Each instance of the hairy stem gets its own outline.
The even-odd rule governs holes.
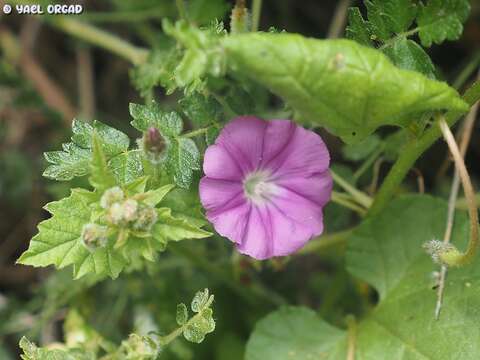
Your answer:
[[[213,127],[213,125],[202,128],[196,129],[182,135],[183,137],[190,138],[195,137],[199,135],[205,134],[209,129]]]
[[[327,39],[332,39],[339,38],[342,34],[345,29],[345,25],[346,21],[348,8],[351,6],[352,0],[342,0],[339,1],[334,14],[333,19],[330,25],[327,35]]]
[[[391,199],[399,185],[400,185],[407,174],[421,155],[441,137],[441,129],[437,126],[431,126],[420,138],[411,140],[406,146],[391,169],[375,197],[374,201],[366,216],[374,216],[382,211]],[[480,97],[480,82],[476,82],[465,94],[463,98],[471,107]],[[451,126],[459,120],[462,114],[457,111],[451,111],[446,114],[445,119],[447,124]]]
[[[461,181],[468,204],[468,210],[470,221],[470,237],[467,249],[464,253],[460,253],[455,249],[451,251],[449,250],[440,255],[441,260],[448,266],[460,266],[468,263],[473,259],[478,247],[478,213],[474,190],[467,170],[464,161],[454,137],[448,125],[443,117],[439,117],[439,126],[453,156],[455,163],[456,170]],[[450,238],[451,229],[446,229],[450,233],[445,234]],[[452,203],[452,209],[454,206],[455,200]],[[451,221],[453,225],[453,213]]]
[[[364,216],[366,215],[366,210],[354,202],[350,201],[350,199],[345,196],[347,194],[343,194],[335,191],[332,191],[331,201],[334,203],[338,204],[354,211],[358,213],[359,215]]]

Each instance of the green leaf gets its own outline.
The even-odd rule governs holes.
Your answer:
[[[158,208],[158,220],[152,230],[152,234],[155,239],[161,243],[165,243],[169,241],[179,241],[185,239],[199,239],[208,237],[212,235],[211,233],[202,229],[198,226],[194,225],[183,219],[174,218],[171,214],[171,210],[167,208]]]
[[[177,305],[176,317],[176,321],[178,325],[185,325],[188,320],[188,310],[185,304],[183,303],[181,303]]]
[[[302,359],[319,359],[330,360],[345,359],[346,356],[341,357],[345,350],[341,350],[341,343],[345,337],[345,332],[334,327],[321,320],[314,311],[301,307],[284,307],[268,315],[257,323],[253,332],[247,344],[245,360],[257,360],[272,359],[279,360]]]
[[[160,203],[164,198],[175,186],[171,184],[167,184],[157,189],[148,191],[142,194],[141,198],[144,204],[154,207]]]
[[[95,193],[77,189],[73,190],[70,197],[46,205],[45,209],[54,216],[50,219],[43,221],[38,225],[39,233],[32,238],[28,250],[23,253],[17,262],[21,264],[39,267],[52,265],[60,269],[72,264],[75,278],[79,278],[88,273],[93,273],[99,275],[107,275],[115,279],[125,265],[125,260],[109,246],[97,248],[93,253],[87,249],[82,240],[82,230],[84,225],[90,222],[91,216],[91,210],[90,205],[99,199]]]
[[[22,337],[19,344],[20,347],[23,352],[20,359],[27,360],[94,360],[94,357],[87,354],[83,354],[79,351],[69,351],[61,349],[51,349],[39,348],[33,343],[29,341],[26,337]]]
[[[47,167],[43,175],[48,178],[61,181],[66,181],[78,176],[83,176],[89,174],[89,162],[91,157],[92,139],[93,133],[96,132],[106,157],[111,158],[127,150],[129,146],[129,140],[128,136],[121,132],[98,121],[94,121],[93,125],[83,122],[74,119],[72,123],[72,142],[63,144],[63,150],[44,153],[45,158],[51,165]]]
[[[358,143],[344,146],[342,152],[345,158],[352,161],[359,161],[365,159],[377,149],[381,146],[382,142],[379,136],[373,134],[368,137],[364,140]]]
[[[195,143],[192,139],[177,137],[172,139],[172,142],[168,148],[166,164],[166,170],[173,178],[175,183],[182,188],[189,188],[193,179],[193,170],[200,170],[200,154]]]
[[[205,309],[213,300],[211,300],[209,295],[209,291],[207,288],[205,289],[197,292],[192,300],[191,304],[191,308],[193,312],[198,313]]]
[[[220,119],[222,108],[220,104],[216,100],[211,97],[208,97],[194,91],[193,93],[184,97],[180,102],[181,107],[183,112],[191,121],[199,126],[206,126],[212,123],[218,122]]]
[[[194,21],[195,23],[200,25],[207,24],[214,20],[223,18],[230,7],[225,0],[194,0],[189,2],[187,10],[189,20]]]
[[[215,329],[215,322],[213,318],[213,310],[210,308],[206,308],[188,323],[184,329],[183,334],[186,340],[195,343],[202,343],[207,333],[212,333]]]
[[[463,268],[449,269],[442,310],[439,321],[434,318],[436,292],[432,285],[432,275],[438,268],[423,250],[422,246],[426,241],[442,238],[446,223],[447,205],[445,201],[427,196],[414,195],[397,198],[378,216],[367,220],[354,231],[347,244],[347,268],[354,275],[372,285],[380,294],[380,301],[376,308],[357,324],[355,343],[355,360],[386,359],[456,359],[475,360],[480,352],[480,330],[478,326],[480,315],[476,306],[480,300],[480,261]],[[268,316],[258,324],[248,343],[246,359],[289,359],[289,354],[299,354],[298,358],[307,359],[301,351],[309,351],[313,358],[319,358],[318,347],[323,346],[322,359],[346,359],[348,338],[346,332],[331,328],[309,311],[289,308]],[[465,213],[457,213],[451,241],[462,249],[468,240],[468,221]]]
[[[416,71],[425,75],[431,79],[435,79],[435,67],[427,53],[423,49],[422,47],[412,40],[408,40],[404,37],[403,37],[393,42],[392,46],[387,46],[383,51],[392,61],[397,66],[403,69]]]
[[[183,121],[179,114],[175,112],[166,112],[161,109],[158,103],[153,101],[148,105],[143,105],[130,103],[129,107],[130,113],[134,120],[131,123],[133,127],[143,132],[147,130],[151,127],[156,127],[164,136],[175,136],[181,134],[183,127]]]
[[[470,2],[467,0],[429,0],[426,5],[421,5],[419,15],[417,19],[417,23],[419,27],[419,36],[423,46],[429,47],[434,43],[439,44],[446,40],[457,40],[461,35],[463,31],[463,24],[468,17],[470,10]]]
[[[367,8],[369,21],[372,33],[381,40],[386,41],[391,37],[392,33],[396,34],[407,31],[415,19],[417,12],[417,8],[411,0],[366,0],[365,3]]]
[[[359,141],[369,135],[382,125],[395,125],[404,127],[416,119],[423,113],[434,110],[452,110],[466,111],[468,107],[455,90],[445,83],[432,80],[420,74],[400,69],[394,66],[386,56],[375,50],[367,48],[349,40],[317,40],[291,34],[268,34],[252,33],[225,37],[222,43],[231,68],[248,76],[253,80],[267,87],[273,92],[282,97],[297,111],[297,119],[318,125],[324,126],[347,142]]]
[[[107,160],[102,148],[102,144],[100,142],[99,137],[95,132],[93,135],[92,154],[92,158],[90,164],[90,169],[91,175],[89,179],[90,182],[93,187],[101,192],[116,185],[114,176],[113,175],[107,164]]]
[[[146,62],[133,69],[131,73],[131,77],[134,85],[140,92],[143,97],[148,96],[153,88],[160,85],[166,89],[167,95],[172,94],[177,87],[173,73],[181,58],[181,54],[173,43],[171,47],[152,50]]]
[[[142,164],[142,152],[139,150],[132,150],[120,154],[112,158],[108,162],[108,166],[112,172],[116,180],[120,184],[126,184],[144,175],[144,170]]]
[[[368,24],[363,18],[361,14],[360,9],[356,7],[352,7],[348,9],[348,26],[346,29],[346,38],[354,40],[363,45],[370,46],[371,44],[371,35],[368,29]]]

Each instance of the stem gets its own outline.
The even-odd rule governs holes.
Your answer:
[[[350,209],[356,212],[361,216],[365,216],[366,212],[366,210],[355,203],[350,201],[347,197],[346,194],[339,193],[335,191],[332,191],[331,201],[345,207]]]
[[[355,358],[356,341],[357,333],[357,327],[355,318],[353,315],[349,315],[346,320],[347,324],[347,338],[348,344],[347,351],[347,355],[346,359],[349,360],[354,360]]]
[[[180,18],[184,20],[187,20],[187,15],[184,2],[183,0],[174,0],[176,1],[176,5]]]
[[[409,37],[419,32],[420,31],[420,27],[418,27],[406,32],[400,33],[394,37],[384,42],[384,44],[378,48],[378,50],[382,50],[387,47],[391,45],[400,38],[403,37]]]
[[[370,207],[372,203],[372,199],[368,195],[361,191],[357,189],[336,173],[330,169],[331,174],[334,181],[341,187],[351,195],[353,199],[366,208]]]
[[[258,31],[259,27],[261,13],[262,7],[262,0],[253,0],[252,11],[252,25],[251,29],[253,33],[254,32]]]
[[[374,201],[366,216],[374,216],[382,211],[391,199],[394,193],[416,161],[431,145],[436,142],[441,135],[440,129],[436,126],[431,126],[420,138],[411,140],[402,152],[396,162],[391,169],[374,199]],[[471,107],[480,97],[480,82],[476,82],[465,94],[463,98]],[[449,111],[446,115],[446,123],[451,126],[457,122],[463,113],[456,111]]]
[[[178,328],[174,330],[170,333],[164,336],[161,336],[159,341],[162,346],[166,346],[167,345],[174,340],[180,335],[181,335],[186,327],[193,323],[199,318],[203,316],[203,311],[200,311],[200,312],[196,314],[183,325]],[[214,297],[210,297],[207,303],[205,304],[204,309],[206,309],[210,307],[212,302],[213,302]]]
[[[95,27],[67,17],[58,17],[51,21],[50,24],[73,36],[110,51],[131,62],[136,65],[140,64],[146,61],[148,54],[147,50],[134,46],[118,37]]]
[[[478,213],[474,190],[467,170],[464,161],[454,137],[443,116],[439,118],[439,126],[452,154],[458,174],[461,180],[468,206],[468,210],[470,219],[470,238],[467,249],[464,253],[459,253],[456,249],[447,251],[440,255],[441,260],[445,262],[446,265],[453,266],[459,266],[469,263],[473,258],[477,250],[478,244]]]
[[[184,134],[183,137],[190,138],[195,137],[199,135],[205,134],[209,129],[213,127],[213,125],[206,127],[197,129]]]
[[[455,169],[453,178],[448,206],[447,223],[443,242],[446,247],[449,244],[454,222],[455,211],[457,200],[460,184],[460,176],[459,171]],[[479,106],[478,101],[471,109],[465,120],[462,135],[460,147],[460,154],[463,160],[465,157],[466,153],[471,137]],[[445,287],[445,283],[448,269],[447,265],[441,265],[439,284],[437,291],[437,300],[435,310],[435,319],[439,319],[443,301],[443,296]],[[469,199],[467,196],[467,207],[469,204]],[[480,71],[478,76],[480,79]]]
[[[372,166],[377,159],[383,152],[384,149],[382,145],[368,157],[361,166],[354,174],[353,176],[356,181]]]
[[[327,39],[331,39],[340,38],[341,34],[345,27],[346,20],[348,8],[350,7],[352,0],[341,0],[338,4],[335,11],[334,16],[329,28],[327,35]]]

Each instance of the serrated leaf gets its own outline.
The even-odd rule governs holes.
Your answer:
[[[442,238],[447,216],[447,205],[446,201],[426,196],[413,195],[396,199],[378,216],[367,220],[354,231],[347,244],[347,269],[355,276],[369,283],[379,292],[380,301],[376,308],[362,319],[356,326],[355,360],[386,359],[456,359],[475,360],[480,352],[480,330],[478,326],[480,318],[476,305],[480,300],[480,261],[463,268],[450,269],[446,285],[442,311],[439,320],[434,319],[436,292],[432,285],[432,273],[438,268],[424,251],[422,245],[429,240]],[[323,345],[326,349],[321,352],[322,359],[346,359],[348,345],[347,332],[328,327],[311,312],[299,309],[280,310],[268,316],[258,324],[248,343],[246,360],[267,359],[289,360],[289,354],[297,354],[302,359],[309,358],[301,351],[309,351],[313,358],[319,358],[319,347]],[[468,239],[468,221],[465,213],[457,213],[451,242],[463,249]]]
[[[470,2],[467,0],[429,0],[427,4],[421,6],[417,22],[419,29],[419,36],[423,46],[429,47],[434,43],[439,44],[446,40],[457,40],[463,32],[463,24],[466,20],[470,12]]]
[[[469,108],[455,90],[444,83],[429,79],[420,74],[400,69],[394,66],[385,55],[348,40],[323,40],[309,39],[295,34],[268,34],[252,33],[225,37],[222,43],[231,69],[246,75],[285,99],[297,112],[297,118],[306,122],[324,126],[347,142],[359,141],[369,135],[382,125],[395,125],[404,127],[419,117],[422,113],[434,110],[452,110],[465,111]]]
[[[200,154],[194,140],[187,138],[177,137],[172,139],[172,141],[168,149],[166,164],[166,170],[172,177],[175,183],[180,187],[185,188],[189,188],[193,179],[193,170],[200,170]]]
[[[167,184],[157,189],[148,191],[144,193],[141,195],[141,199],[143,203],[152,207],[154,207],[160,203],[164,198],[175,186],[171,184]]]
[[[382,41],[388,41],[393,34],[403,33],[407,31],[415,19],[417,12],[417,6],[410,0],[367,0],[365,2],[368,13],[369,25],[373,34]]]
[[[192,311],[198,313],[202,311],[206,306],[209,302],[209,291],[207,288],[205,289],[197,292],[192,300],[191,305],[191,307]]]
[[[178,325],[185,325],[188,320],[188,310],[185,304],[181,303],[177,305],[176,316],[176,321]]]
[[[103,150],[107,158],[113,157],[127,150],[129,145],[129,139],[127,135],[113,128],[98,121],[94,121],[93,125],[83,122],[74,119],[72,123],[72,142],[63,144],[63,151],[57,151],[47,152],[44,154],[45,158],[51,165],[47,167],[42,175],[48,178],[61,181],[66,181],[78,176],[83,176],[89,174],[89,162],[91,158],[92,138],[94,131],[98,136]]]
[[[58,349],[51,349],[39,348],[33,343],[29,341],[26,337],[22,337],[19,344],[20,347],[23,352],[20,359],[27,360],[93,360],[93,357],[88,356],[87,354],[83,354],[83,356],[80,352],[70,353],[69,351]]]
[[[112,158],[108,162],[108,166],[114,174],[116,181],[120,184],[125,184],[130,182],[144,175],[144,171],[142,161],[142,154],[140,150],[132,150],[120,154]]]
[[[36,267],[54,265],[58,270],[72,264],[75,278],[79,278],[88,273],[93,273],[99,275],[107,275],[115,279],[125,265],[125,260],[109,247],[97,248],[94,252],[90,252],[83,243],[81,236],[83,226],[90,221],[91,213],[90,205],[94,201],[98,201],[98,197],[92,201],[96,194],[83,190],[72,190],[72,194],[68,197],[61,200],[47,204],[44,208],[53,215],[50,219],[41,222],[38,226],[39,232],[31,240],[28,250],[23,253],[17,262],[24,265],[31,265]]]
[[[354,40],[363,45],[369,46],[372,44],[367,22],[363,18],[359,8],[355,7],[348,8],[348,25],[346,29],[346,38]]]
[[[181,106],[183,113],[194,123],[198,124],[198,126],[206,126],[212,123],[218,122],[220,119],[222,109],[220,104],[216,100],[210,97],[205,96],[196,92],[195,92],[186,96],[179,102]]]
[[[408,70],[416,71],[425,75],[431,79],[435,79],[435,67],[428,54],[424,51],[422,47],[412,40],[408,40],[404,37],[394,41],[392,45],[386,47],[383,51],[392,61],[397,67]]]
[[[130,113],[134,120],[131,123],[133,127],[143,132],[147,130],[150,127],[156,127],[163,135],[170,136],[177,136],[182,132],[183,126],[183,121],[179,114],[175,112],[166,112],[161,109],[158,103],[153,101],[148,105],[143,105],[130,103],[129,107]]]
[[[93,134],[92,151],[92,158],[90,164],[90,171],[91,175],[89,179],[90,182],[93,187],[101,192],[116,185],[114,176],[109,168],[107,163],[107,159],[105,155],[98,135],[95,133]]]
[[[156,49],[152,50],[146,62],[138,66],[130,72],[133,83],[142,96],[146,97],[154,87],[160,85],[166,89],[167,94],[173,93],[176,88],[176,84],[174,76],[174,71],[180,60],[181,54],[173,43],[172,46],[168,48]]]
[[[171,214],[171,210],[167,208],[157,208],[158,216],[158,220],[152,230],[152,235],[157,241],[165,243],[169,241],[178,241],[186,239],[196,239],[205,238],[211,236],[211,233],[200,228],[200,227],[190,223],[183,219],[174,218]]]
[[[199,314],[194,318],[188,324],[184,329],[183,334],[186,340],[195,343],[201,343],[204,339],[207,334],[213,332],[215,329],[215,322],[213,318],[213,310],[210,308],[206,308]]]

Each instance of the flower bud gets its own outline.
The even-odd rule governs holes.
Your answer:
[[[112,204],[108,209],[107,214],[107,221],[112,224],[114,225],[118,225],[122,223],[124,217],[123,216],[123,208],[122,204],[117,202],[117,203]]]
[[[147,231],[151,230],[152,227],[156,222],[158,218],[157,212],[156,212],[155,208],[151,207],[145,207],[139,211],[139,214],[137,219],[133,226],[136,230]]]
[[[98,247],[105,246],[108,240],[107,234],[108,228],[94,223],[89,223],[84,225],[82,229],[82,239],[85,246],[90,249],[93,250]]]
[[[101,207],[105,209],[107,209],[112,205],[115,203],[120,202],[124,199],[124,193],[123,191],[120,187],[116,186],[105,191],[101,198],[100,203]]]
[[[138,205],[137,201],[132,199],[128,199],[122,204],[123,212],[123,219],[127,222],[131,222],[137,219],[138,215]]]
[[[149,160],[153,163],[159,163],[163,158],[165,150],[166,144],[165,140],[158,129],[154,127],[150,127],[144,134],[141,142],[142,148],[148,160]]]
[[[250,27],[249,20],[249,14],[245,4],[245,0],[237,0],[231,14],[230,30],[232,34],[244,33],[248,32]]]
[[[434,262],[444,265],[450,266],[456,264],[458,257],[462,255],[453,245],[437,240],[432,240],[422,245],[427,252],[432,258]]]

